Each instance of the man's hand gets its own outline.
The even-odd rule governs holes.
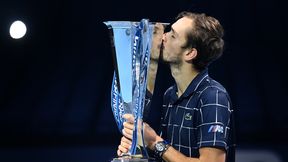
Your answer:
[[[119,157],[125,153],[128,153],[129,149],[131,148],[133,135],[134,122],[134,118],[132,114],[124,114],[123,117],[126,121],[123,124],[124,127],[122,131],[123,136],[121,139],[120,145],[118,147],[117,153]],[[162,141],[163,139],[159,136],[156,133],[147,123],[144,123],[144,140],[147,146],[152,150],[154,150],[154,146],[158,141]],[[139,130],[141,130],[140,128]],[[140,138],[139,136],[138,138]]]
[[[131,140],[132,140],[133,136],[134,120],[134,118],[132,114],[124,114],[123,117],[126,121],[123,123],[124,129],[123,127],[122,133],[125,137]]]
[[[134,118],[132,114],[124,114],[123,117],[126,121],[123,124],[124,127],[122,131],[123,137],[121,139],[120,145],[118,147],[117,154],[118,156],[122,156],[124,154],[128,153],[129,149],[131,148],[132,142],[133,133],[134,123]]]

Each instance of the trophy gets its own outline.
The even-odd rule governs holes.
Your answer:
[[[121,117],[125,114],[129,114],[133,115],[134,123],[133,135],[131,148],[128,153],[118,158],[114,158],[112,162],[148,162],[149,157],[145,145],[143,137],[143,112],[145,105],[145,97],[147,86],[147,77],[149,72],[150,56],[152,42],[154,37],[153,34],[155,23],[149,22],[149,19],[143,19],[139,22],[131,21],[107,21],[103,23],[108,27],[110,36],[114,66],[114,73],[111,91],[111,105],[114,117],[120,132],[122,133],[124,118]],[[148,82],[155,83],[150,79],[155,77],[155,72],[153,77],[148,78]],[[153,93],[152,89],[151,93]]]

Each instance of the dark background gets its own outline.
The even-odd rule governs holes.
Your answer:
[[[113,69],[111,49],[106,26],[101,22],[111,20],[118,21],[122,20],[137,21],[147,17],[152,21],[171,22],[180,11],[187,10],[198,12],[204,12],[219,19],[225,30],[226,48],[223,57],[210,66],[210,75],[223,84],[230,93],[236,114],[238,155],[257,150],[272,153],[284,161],[288,159],[287,154],[288,113],[287,100],[288,81],[287,74],[287,55],[288,19],[284,2],[263,0],[243,0],[239,1],[221,0],[188,0],[166,1],[162,0],[126,1],[53,0],[1,0],[0,5],[0,161],[91,161],[107,161],[116,156],[116,151],[120,138],[112,113],[110,105],[110,91]],[[161,64],[157,82],[158,86],[155,93],[153,107],[148,122],[157,130],[159,101],[163,92],[173,81],[169,72],[169,68]],[[21,40],[13,40],[9,35],[9,27],[14,20],[21,20],[27,24],[27,34]]]

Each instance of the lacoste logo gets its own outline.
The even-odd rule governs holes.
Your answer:
[[[190,113],[186,113],[185,116],[185,120],[192,120],[192,115]]]

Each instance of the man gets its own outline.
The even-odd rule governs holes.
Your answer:
[[[161,127],[159,136],[146,122],[144,128],[144,137],[147,147],[154,152],[159,161],[180,162],[217,162],[234,161],[234,149],[232,135],[233,126],[232,107],[228,93],[222,85],[208,76],[208,65],[217,59],[222,55],[224,43],[222,38],[224,33],[223,29],[218,20],[212,17],[201,14],[186,12],[181,12],[178,16],[170,31],[163,34],[162,43],[162,59],[170,65],[171,72],[176,84],[168,89],[164,95],[161,122]],[[131,144],[133,125],[133,117],[128,114],[122,116],[128,121],[124,123],[123,136],[117,151],[118,155],[128,152]]]

